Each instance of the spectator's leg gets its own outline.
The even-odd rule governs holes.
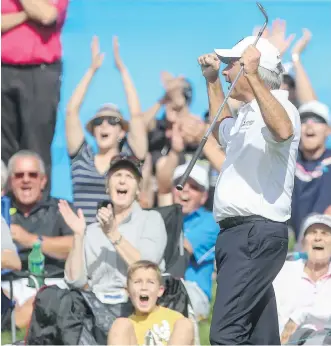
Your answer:
[[[19,100],[18,95],[18,88],[20,84],[20,79],[21,71],[14,67],[9,67],[2,64],[1,69],[2,78],[1,79],[1,158],[7,166],[10,157],[19,150],[20,126],[19,108],[18,104]]]
[[[170,337],[170,339],[167,345],[193,345],[194,343],[194,327],[192,321],[186,318],[184,318],[179,320],[175,323],[173,331]]]
[[[107,344],[110,345],[137,345],[137,341],[135,333],[134,327],[130,320],[126,318],[119,318],[117,319],[116,319],[111,328],[108,335],[108,340]]]
[[[48,187],[50,189],[51,159],[51,146],[55,130],[57,112],[60,95],[61,77],[62,69],[61,64],[54,64],[50,65],[43,65],[24,70],[26,71],[24,90],[22,90],[21,100],[20,104],[22,116],[22,135],[20,144],[21,148],[32,150],[41,155],[46,167],[46,172],[49,178]]]

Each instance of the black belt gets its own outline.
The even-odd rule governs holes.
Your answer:
[[[219,222],[219,225],[221,229],[227,229],[236,226],[246,223],[258,221],[272,221],[268,219],[260,216],[251,215],[253,216],[239,216],[227,218]]]

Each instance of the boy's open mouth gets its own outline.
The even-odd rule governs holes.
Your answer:
[[[140,295],[139,298],[140,302],[144,303],[148,302],[149,298],[148,295]]]

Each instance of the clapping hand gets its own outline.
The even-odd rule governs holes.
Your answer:
[[[63,200],[60,200],[58,204],[59,210],[63,218],[67,225],[71,228],[75,235],[82,236],[83,236],[85,232],[86,226],[85,218],[82,210],[80,209],[79,208],[77,214],[72,210],[67,201]]]
[[[96,218],[99,223],[102,230],[106,235],[113,231],[115,224],[114,216],[113,211],[111,204],[108,204],[107,207],[102,207],[98,210]]]

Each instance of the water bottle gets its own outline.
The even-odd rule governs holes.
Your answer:
[[[44,283],[44,277],[38,275],[43,275],[44,273],[45,257],[42,252],[41,249],[41,244],[38,240],[38,242],[34,243],[31,251],[28,257],[28,265],[29,271],[32,275],[36,275],[36,278],[40,288]],[[35,288],[35,283],[30,277],[29,280],[28,286],[34,288]]]

